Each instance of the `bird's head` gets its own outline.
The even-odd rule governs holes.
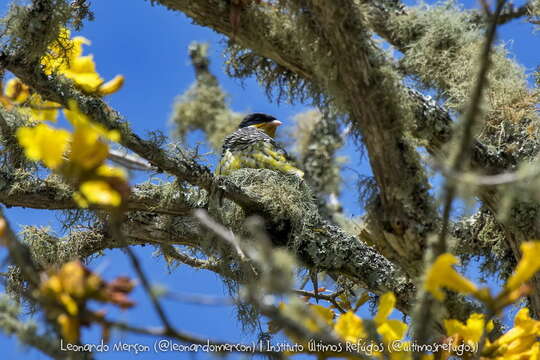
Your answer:
[[[240,128],[251,126],[255,127],[263,131],[269,135],[274,138],[277,127],[283,123],[278,120],[272,116],[261,113],[253,113],[246,116],[240,124],[239,127]]]

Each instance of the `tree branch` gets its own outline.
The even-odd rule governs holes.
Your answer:
[[[78,207],[72,197],[73,191],[71,187],[55,177],[50,177],[46,179],[41,179],[23,171],[17,172],[5,170],[0,170],[0,203],[10,207],[23,207],[37,209],[60,210],[77,209]],[[126,206],[128,211],[151,211],[157,213],[175,215],[187,215],[198,205],[205,207],[205,203],[199,204],[193,204],[183,199],[184,193],[178,191],[171,193],[173,184],[156,185],[150,184],[142,184],[133,187]],[[163,201],[169,197],[170,201]]]

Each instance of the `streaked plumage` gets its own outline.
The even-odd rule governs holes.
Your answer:
[[[268,115],[256,113],[248,115],[242,122],[237,130],[225,138],[222,150],[222,154],[217,173],[223,175],[227,175],[236,170],[243,168],[266,168],[296,175],[303,178],[303,172],[294,166],[289,159],[286,151],[277,144],[271,135],[275,134],[275,129],[280,123],[275,118]]]

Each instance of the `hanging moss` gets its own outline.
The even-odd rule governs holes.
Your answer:
[[[175,135],[184,140],[186,135],[191,131],[198,130],[202,130],[211,146],[219,152],[224,137],[231,133],[237,127],[244,115],[230,110],[229,107],[228,95],[220,87],[215,77],[209,70],[209,59],[207,53],[208,44],[194,43],[190,45],[190,55],[196,72],[197,78],[196,82],[183,94],[179,96],[175,101],[173,112],[170,120],[175,126]]]
[[[324,115],[314,109],[298,114],[294,117],[295,127],[294,131],[296,143],[295,149],[299,156],[299,162],[303,164],[303,169],[307,172],[308,180],[316,193],[327,196],[331,194],[337,197],[340,191],[341,182],[340,169],[344,159],[336,158],[336,153],[343,145],[343,140],[338,131],[338,124],[335,118],[330,115]]]
[[[249,169],[245,168],[232,172],[228,179],[248,192],[257,196],[262,202],[266,204],[272,216],[271,221],[276,224],[280,224],[281,228],[270,229],[277,237],[283,232],[288,233],[291,227],[294,231],[300,231],[303,226],[308,223],[310,219],[315,219],[318,215],[318,210],[311,190],[305,181],[293,175],[282,174],[268,169]],[[218,203],[219,199],[213,198],[209,207],[210,213],[235,232],[245,233],[243,222],[250,214],[246,214],[242,208],[229,200],[223,199],[222,207]],[[291,238],[279,238],[273,240],[282,244],[287,244]]]
[[[472,260],[478,260],[480,265],[481,274],[486,277],[493,276],[495,273],[499,279],[506,280],[515,267],[515,259],[508,245],[504,229],[497,219],[487,208],[483,207],[474,215],[470,217],[460,219],[454,223],[451,244],[452,252],[459,256],[464,267]]]
[[[472,20],[473,15],[459,8],[452,1],[434,6],[422,5],[412,9],[406,14],[394,15],[389,21],[391,30],[398,33],[398,37],[413,39],[408,45],[400,62],[403,69],[427,88],[436,88],[446,101],[445,106],[453,112],[463,113],[470,99],[470,93],[474,87],[479,66],[481,49],[484,42],[484,28]],[[540,92],[529,89],[524,71],[509,55],[504,44],[500,44],[492,50],[491,65],[486,84],[486,95],[482,110],[484,122],[478,137],[481,141],[506,151],[519,158],[527,157],[536,152],[535,148],[537,143],[540,119],[535,107],[540,98]],[[420,34],[417,29],[423,29]]]
[[[65,27],[70,20],[72,14],[70,4],[64,0],[44,0],[34,2],[28,6],[24,6],[12,4],[7,15],[1,20],[0,25],[3,29],[6,36],[4,39],[9,39],[9,49],[13,51],[22,51],[25,57],[24,61],[31,63],[38,60],[46,52],[48,45],[57,40],[61,28]]]

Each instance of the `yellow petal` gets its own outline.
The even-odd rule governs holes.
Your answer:
[[[344,341],[356,343],[361,339],[365,339],[367,336],[362,323],[362,319],[355,314],[351,310],[346,313],[339,316],[334,326],[334,330]]]
[[[59,299],[60,301],[64,306],[67,312],[71,315],[77,315],[79,311],[78,306],[76,302],[69,294],[65,293],[61,293],[60,295],[59,293]]]
[[[98,180],[93,180],[84,182],[80,187],[80,192],[82,193],[89,203],[93,203],[98,205],[107,206],[111,206],[116,207],[120,205],[122,200],[121,195],[108,184],[107,182]]]
[[[54,72],[59,72],[61,73],[69,70],[72,62],[83,54],[82,45],[91,43],[83,37],[76,37],[70,40],[70,31],[64,27],[60,32],[58,37],[49,47],[46,54],[41,59],[41,63],[44,67],[45,73],[49,75]]]
[[[81,56],[74,59],[73,60],[70,65],[71,65],[69,70],[73,73],[92,73],[97,75],[94,61],[92,55],[89,55],[85,56]]]
[[[522,257],[517,266],[514,272],[507,281],[506,288],[508,290],[512,290],[516,289],[521,285],[529,280],[540,268],[540,261],[538,261],[540,254],[540,241],[536,241],[532,242],[521,243]]]
[[[23,83],[20,79],[16,78],[11,78],[6,84],[4,92],[7,97],[11,99],[15,103],[20,104],[26,101],[30,95],[29,88],[27,85]]]
[[[55,275],[51,275],[40,287],[40,290],[44,295],[54,297],[63,291],[61,281],[59,277]]]
[[[56,122],[58,115],[58,109],[40,109],[30,108],[30,116],[33,121],[43,122],[46,121]]]
[[[407,325],[399,320],[385,320],[381,325],[377,327],[377,332],[382,336],[385,343],[390,344],[395,341],[400,340],[404,337],[407,330]]]
[[[75,36],[72,40],[73,47],[70,53],[71,58],[76,58],[82,56],[83,50],[83,46],[81,45],[91,45],[91,41],[84,37],[80,36]]]
[[[50,101],[43,100],[39,94],[33,94],[30,98],[28,102],[29,110],[29,115],[33,121],[47,121],[56,122],[58,114],[58,110],[62,107],[60,104]]]
[[[103,82],[103,79],[96,73],[78,73],[70,70],[63,73],[65,76],[71,79],[84,91],[88,93],[92,93],[96,92],[99,87]]]
[[[62,281],[64,291],[72,296],[76,298],[83,298],[85,291],[85,269],[79,261],[72,261],[63,265],[58,274]]]
[[[434,297],[440,301],[444,300],[445,296],[441,289],[443,287],[460,293],[469,294],[475,293],[477,289],[476,285],[457,272],[452,266],[457,263],[457,259],[453,255],[446,253],[439,256],[429,270],[426,277],[424,285],[427,291],[429,291]]]
[[[76,317],[72,317],[66,314],[60,314],[57,319],[58,325],[59,323],[61,333],[63,338],[70,343],[74,343],[78,342],[79,338],[79,331],[80,325],[78,320]]]
[[[76,127],[73,137],[71,148],[70,160],[85,169],[90,170],[95,168],[102,164],[109,154],[109,148],[107,144],[100,140],[100,134],[91,127],[89,126]]]
[[[81,111],[76,101],[72,99],[68,101],[68,109],[63,110],[66,117],[75,128],[80,127],[89,127],[100,135],[112,141],[116,141],[116,142],[120,140],[120,135],[119,131],[115,130],[109,130],[104,127],[103,126],[92,121],[90,117]]]
[[[378,309],[377,313],[374,319],[375,324],[380,324],[385,321],[392,312],[396,302],[396,298],[392,292],[388,292],[380,297]]]
[[[113,167],[106,164],[102,165],[96,170],[96,174],[100,176],[109,177],[116,177],[125,180],[127,179],[127,175],[125,171],[122,169],[117,167]]]
[[[32,160],[41,160],[48,168],[55,169],[62,161],[62,156],[67,147],[71,134],[64,130],[54,129],[45,124],[40,124],[33,128],[25,127],[19,128],[16,133],[19,142],[24,149],[27,157]]]
[[[467,342],[471,344],[478,343],[483,333],[484,329],[484,315],[475,313],[470,315],[469,319],[467,321],[465,325],[461,321],[453,319],[444,320],[444,326],[446,330],[446,333],[448,336],[459,335]]]
[[[529,349],[537,340],[536,340],[540,335],[540,321],[533,319],[530,317],[528,308],[522,308],[517,313],[514,320],[514,327],[494,341],[493,345],[504,348],[506,352],[506,354],[515,353]]]
[[[121,75],[117,75],[116,77],[100,86],[98,90],[98,93],[103,96],[111,94],[118,91],[123,85],[124,83],[124,77]]]
[[[88,125],[91,121],[89,117],[84,113],[80,109],[76,101],[71,98],[68,102],[68,108],[64,110],[64,114],[69,122],[75,127]]]
[[[106,95],[117,91],[123,85],[123,77],[118,76],[104,85],[104,81],[97,72],[95,63],[92,55],[83,56],[83,44],[91,44],[88,40],[82,37],[76,37],[70,40],[70,32],[66,29],[62,29],[57,40],[50,45],[46,55],[42,57],[41,62],[44,68],[46,74],[57,72],[73,80],[76,85],[84,91],[88,93],[96,93],[100,95]]]

